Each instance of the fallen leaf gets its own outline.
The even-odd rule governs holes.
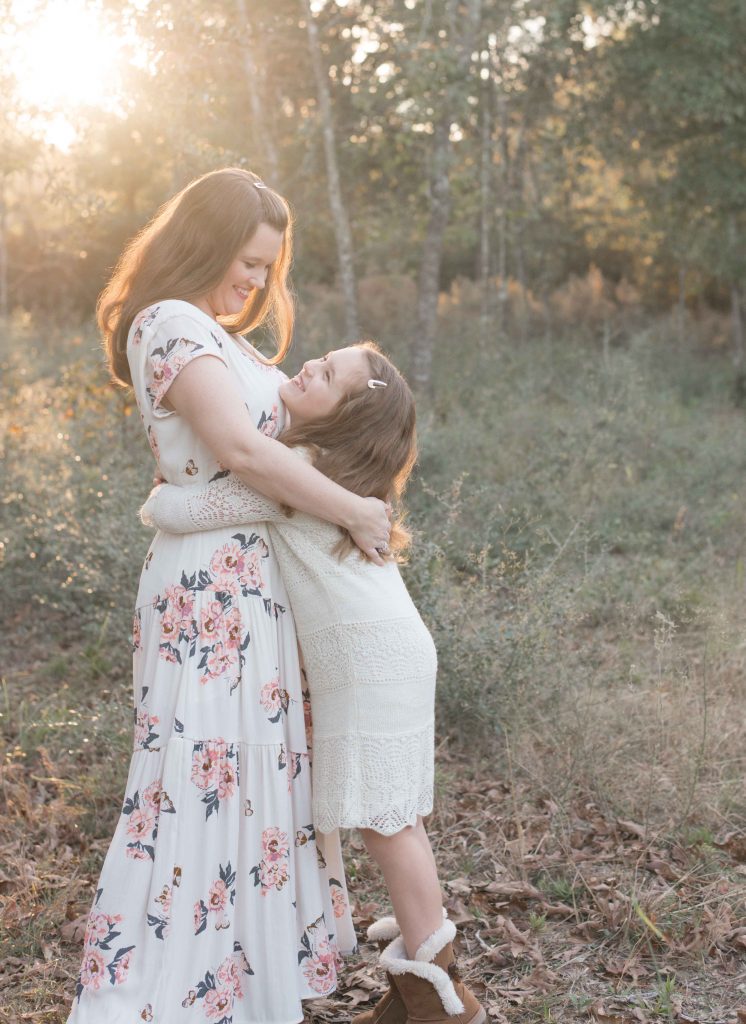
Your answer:
[[[84,914],[65,924],[60,929],[60,934],[65,941],[72,943],[79,943],[84,937],[88,919],[88,914]]]
[[[617,819],[616,825],[620,830],[629,834],[634,835],[641,839],[645,838],[647,834],[645,827],[631,820]]]
[[[454,897],[446,901],[449,919],[457,926],[473,923],[475,919],[474,915],[469,912],[462,901]]]

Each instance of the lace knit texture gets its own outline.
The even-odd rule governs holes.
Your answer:
[[[339,827],[369,828],[391,835],[431,811],[433,799],[433,714],[437,660],[434,646],[393,561],[380,568],[354,553],[340,562],[333,551],[341,533],[335,525],[300,512],[287,517],[276,505],[230,475],[205,486],[183,487],[164,485],[154,493],[140,512],[144,523],[172,533],[200,531],[261,521],[267,521],[295,620],[310,690],[313,720],[313,793],[315,826],[324,833]]]

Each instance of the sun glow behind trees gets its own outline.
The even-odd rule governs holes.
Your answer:
[[[85,109],[96,109],[117,112],[124,105],[122,70],[133,49],[134,37],[106,19],[99,5],[83,0],[56,0],[33,3],[14,0],[7,5],[7,16],[0,32],[0,56],[13,83],[17,106],[15,114],[18,127],[40,136],[48,143],[64,151],[68,150],[77,136],[76,123]]]

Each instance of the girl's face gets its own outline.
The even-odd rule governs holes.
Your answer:
[[[307,361],[300,372],[280,386],[279,393],[287,408],[292,424],[311,422],[330,414],[345,395],[362,389],[366,384],[369,374],[368,359],[363,348],[345,348],[335,350],[320,358]]]
[[[220,283],[211,291],[195,300],[195,305],[213,317],[239,314],[244,307],[251,293],[255,290],[264,288],[269,267],[278,258],[283,240],[283,234],[263,222],[252,237],[241,249],[234,259]]]

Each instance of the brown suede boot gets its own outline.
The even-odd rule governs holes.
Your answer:
[[[452,922],[448,920],[417,950],[414,960],[408,959],[402,938],[396,938],[381,955],[381,964],[394,979],[398,992],[406,1007],[406,1024],[485,1024],[486,1011],[458,975],[452,945],[456,930]]]
[[[391,975],[387,973],[388,990],[373,1008],[352,1018],[352,1024],[406,1024],[407,1010],[398,992],[396,984]],[[401,934],[395,918],[387,916],[372,924],[367,931],[367,940],[373,942],[377,942],[380,954],[396,938]]]

